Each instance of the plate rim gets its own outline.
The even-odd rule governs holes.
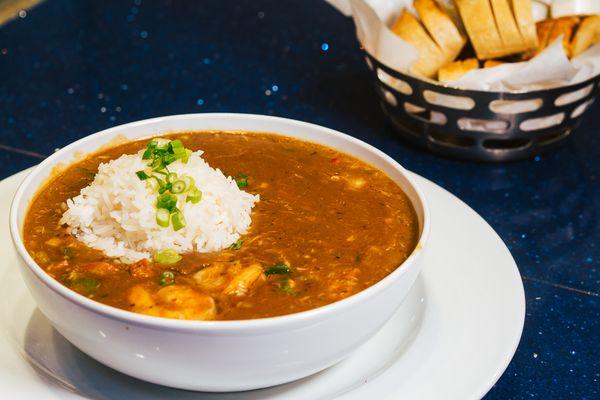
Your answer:
[[[522,276],[517,263],[512,253],[505,242],[492,225],[485,220],[479,213],[460,198],[444,187],[421,175],[407,169],[408,173],[415,179],[418,185],[423,181],[450,196],[461,204],[478,219],[488,227],[494,236],[505,248],[512,262],[511,266],[511,270],[515,276],[514,282],[518,284],[516,288],[518,293],[519,313],[519,323],[517,331],[518,333],[514,338],[511,349],[503,360],[502,366],[497,368],[497,374],[492,378],[488,384],[481,386],[476,398],[483,398],[503,376],[515,355],[523,336],[527,309],[525,289]]]

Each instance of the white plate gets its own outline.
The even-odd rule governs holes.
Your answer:
[[[480,399],[500,377],[515,352],[523,327],[525,312],[524,290],[516,264],[503,242],[488,224],[468,206],[442,188],[423,178],[415,176],[429,202],[432,218],[431,242],[423,270],[410,294],[394,316],[377,335],[345,361],[320,373],[292,383],[272,388],[235,394],[212,394],[182,391],[154,385],[133,379],[103,366],[77,350],[53,329],[50,323],[37,309],[18,272],[15,253],[8,232],[8,211],[13,194],[28,170],[0,182],[0,250],[0,378],[3,393],[10,398],[30,399],[108,398],[149,399],[366,399]]]

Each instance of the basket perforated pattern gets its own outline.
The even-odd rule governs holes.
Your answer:
[[[439,154],[465,159],[487,161],[506,161],[527,158],[553,148],[564,142],[581,121],[583,115],[593,102],[597,93],[600,76],[570,86],[527,92],[491,92],[451,88],[416,78],[388,68],[367,53],[366,60],[375,82],[375,86],[384,111],[402,136],[414,143]]]

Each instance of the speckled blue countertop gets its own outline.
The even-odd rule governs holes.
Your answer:
[[[0,179],[37,163],[53,150],[90,133],[121,123],[163,115],[202,112],[237,112],[269,114],[308,121],[345,132],[379,147],[407,167],[453,192],[483,216],[500,235],[514,254],[525,284],[527,308],[524,335],[509,368],[486,398],[493,399],[600,399],[600,275],[599,222],[600,188],[597,181],[600,163],[600,106],[596,103],[568,143],[559,150],[530,160],[502,165],[468,163],[441,158],[423,152],[404,143],[387,124],[370,81],[368,71],[355,38],[353,23],[322,0],[186,1],[136,1],[49,0],[0,27]]]

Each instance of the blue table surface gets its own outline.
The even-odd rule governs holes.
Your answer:
[[[527,306],[525,329],[514,360],[485,399],[600,399],[600,319],[599,228],[598,217],[600,193],[597,181],[600,163],[600,108],[596,102],[565,147],[530,160],[505,164],[479,164],[436,157],[403,143],[384,118],[355,36],[353,23],[322,0],[184,1],[101,1],[49,0],[0,27],[0,179],[35,164],[61,146],[96,131],[119,124],[162,115],[205,112],[237,112],[269,114],[312,122],[345,132],[378,147],[408,168],[453,192],[484,217],[505,241],[517,262],[524,281]]]

